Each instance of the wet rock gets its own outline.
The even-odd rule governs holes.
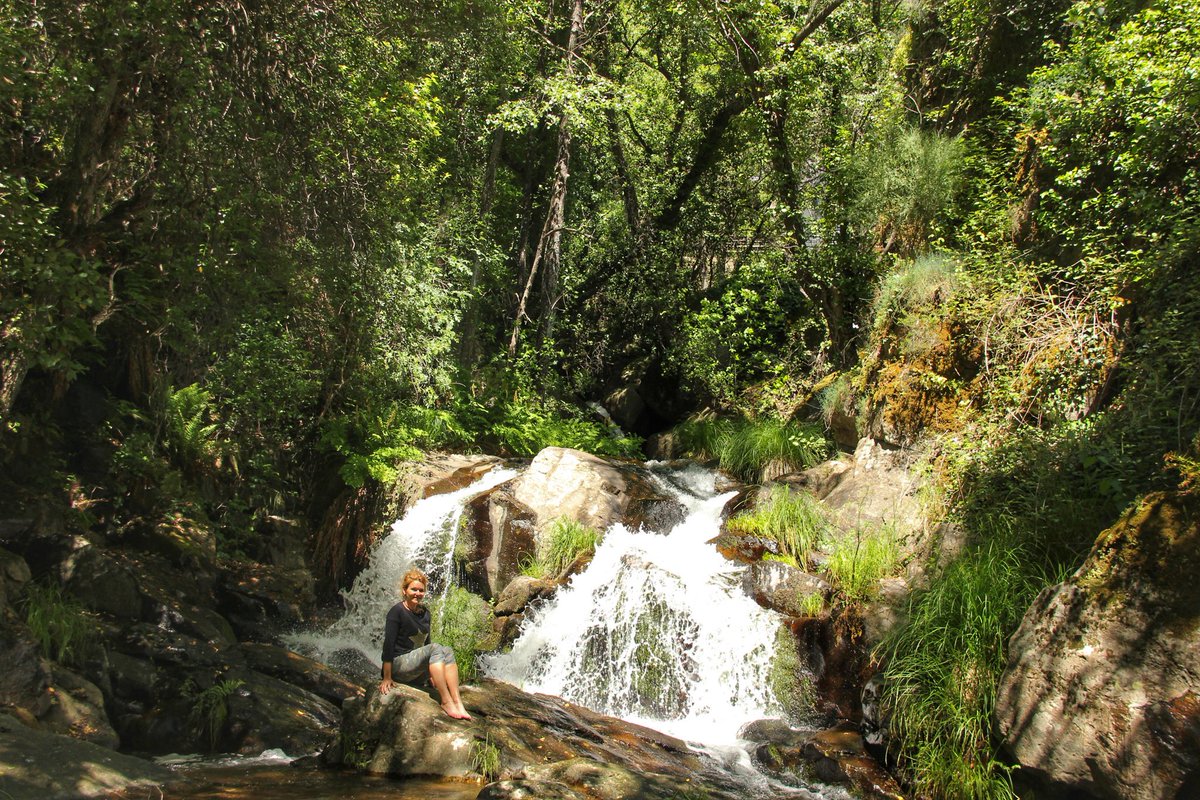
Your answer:
[[[816,777],[825,782],[850,785],[863,800],[901,800],[902,796],[900,788],[893,778],[866,752],[862,736],[851,726],[840,727],[815,733],[803,745],[802,756]]]
[[[651,798],[677,796],[681,786],[695,786],[698,794],[716,799],[742,796],[722,767],[709,762],[674,737],[575,706],[559,698],[525,693],[510,685],[486,679],[477,687],[463,687],[463,699],[474,720],[461,722],[447,717],[429,694],[402,685],[383,698],[371,687],[365,700],[347,700],[341,734],[324,756],[327,761],[378,774],[464,776],[474,772],[473,750],[480,742],[496,748],[503,772],[511,776],[515,789],[527,789],[520,777],[569,785],[571,789],[593,797],[597,786],[606,786],[612,797]],[[625,794],[629,775],[637,778],[635,793]]]
[[[1200,495],[1160,493],[1148,496],[1099,537],[1083,566],[1066,582],[1047,589],[1034,602],[1009,644],[1009,662],[1001,681],[995,713],[996,728],[1024,773],[1102,798],[1161,799],[1196,796],[1200,755],[1200,706],[1195,695],[1200,682],[1200,520]]]
[[[833,728],[814,732],[791,732],[787,734],[773,730],[771,739],[752,750],[752,758],[760,768],[784,780],[796,777],[850,787],[856,796],[868,800],[901,800],[900,787],[879,763],[867,753],[861,736],[853,725],[843,724]]]
[[[827,581],[784,563],[775,561],[760,561],[752,564],[743,575],[743,589],[761,606],[772,609],[793,617],[811,616],[812,612],[805,605],[806,599],[817,595],[821,600],[823,606],[833,590]]]
[[[740,739],[761,744],[768,744],[792,746],[799,746],[811,735],[811,731],[796,729],[783,719],[761,719],[748,723],[737,733]]]
[[[495,616],[503,616],[523,612],[532,601],[548,596],[558,587],[554,581],[522,575],[513,579],[504,589],[498,598],[493,610]]]
[[[108,796],[117,791],[139,787],[157,787],[173,778],[170,771],[149,761],[118,753],[100,745],[72,738],[29,729],[11,716],[0,713],[0,773],[0,795],[10,800],[51,800],[55,798],[86,798]]]
[[[513,481],[509,481],[472,499],[465,505],[460,529],[458,549],[454,557],[462,572],[464,585],[472,591],[488,599],[495,597],[520,573],[521,564],[536,553],[536,514],[513,495]]]

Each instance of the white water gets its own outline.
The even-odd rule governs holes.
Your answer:
[[[386,613],[399,599],[398,581],[409,568],[416,566],[430,575],[430,598],[445,592],[453,572],[454,540],[465,503],[473,497],[516,476],[517,471],[509,469],[493,469],[475,483],[460,490],[419,500],[396,522],[370,555],[366,568],[358,575],[350,589],[342,592],[346,613],[326,630],[292,635],[287,641],[294,648],[326,663],[344,662],[347,652],[357,652],[378,667]]]
[[[767,684],[778,618],[760,607],[740,589],[743,566],[725,560],[708,541],[719,532],[721,511],[732,494],[716,495],[713,473],[696,466],[664,474],[662,483],[685,506],[687,518],[666,535],[614,526],[607,531],[588,569],[560,590],[547,606],[532,613],[512,650],[485,661],[485,672],[529,690],[555,695],[589,708],[636,722],[709,747],[736,744],[738,730],[747,722],[779,713]]]

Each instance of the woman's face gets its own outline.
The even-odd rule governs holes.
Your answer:
[[[405,603],[411,607],[421,602],[424,598],[426,591],[425,585],[422,581],[416,580],[409,583],[405,588],[403,593]]]

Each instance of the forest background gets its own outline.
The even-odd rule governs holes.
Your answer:
[[[403,461],[437,448],[529,456],[548,444],[636,456],[641,440],[703,413],[772,429],[781,452],[838,417],[904,444],[920,443],[942,507],[975,537],[979,564],[998,540],[1018,564],[1013,607],[991,623],[990,665],[1036,590],[1078,563],[1096,535],[1142,493],[1195,479],[1200,411],[1200,218],[1200,23],[1184,1],[949,0],[695,3],[626,0],[326,1],[0,0],[0,461],[0,517],[21,517],[65,507],[71,525],[119,531],[171,518],[213,525],[228,557],[254,557],[260,523],[271,514],[302,516],[320,531],[354,518]],[[911,781],[1003,783],[985,726],[910,732],[912,747]],[[615,438],[584,404],[635,385],[648,406],[631,436]],[[318,537],[328,589],[346,578],[346,541]],[[959,687],[961,705],[980,691]]]

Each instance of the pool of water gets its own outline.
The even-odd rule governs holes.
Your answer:
[[[342,800],[350,796],[358,800],[474,800],[482,787],[480,783],[425,779],[398,779],[360,775],[352,773],[293,766],[283,763],[228,764],[230,763],[171,765],[180,778],[165,785],[160,796],[157,790],[128,790],[120,798],[147,798],[151,800],[244,800]]]

